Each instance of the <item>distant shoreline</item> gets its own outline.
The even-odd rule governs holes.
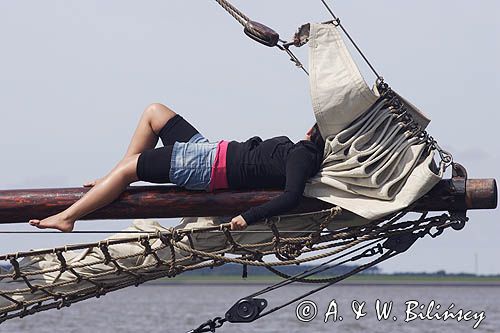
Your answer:
[[[500,277],[454,277],[446,276],[442,277],[430,276],[398,275],[386,275],[364,275],[354,276],[347,279],[336,284],[338,286],[432,286],[455,287],[500,287]],[[269,285],[283,280],[277,277],[263,276],[250,276],[244,279],[239,276],[230,276],[226,275],[216,276],[181,276],[170,279],[166,278],[154,281],[148,282],[147,285],[251,285]],[[305,283],[293,284],[296,285],[306,285]]]

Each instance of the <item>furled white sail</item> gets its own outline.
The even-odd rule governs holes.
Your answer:
[[[310,88],[313,110],[321,132],[326,141],[325,157],[321,170],[306,186],[305,195],[317,198],[344,208],[367,219],[375,219],[404,208],[415,201],[428,191],[442,178],[443,170],[437,170],[433,159],[434,153],[415,133],[402,123],[387,100],[381,99],[377,90],[369,88],[354,62],[342,38],[337,26],[333,24],[311,24],[309,39],[309,54]],[[415,125],[422,129],[428,125],[429,119],[407,101],[398,96],[404,102]]]

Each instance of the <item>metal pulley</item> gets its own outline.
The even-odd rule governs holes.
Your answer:
[[[271,47],[276,46],[279,40],[279,35],[277,32],[263,24],[253,21],[247,21],[244,28],[244,33],[249,37],[254,40],[266,46]]]
[[[267,300],[249,297],[241,299],[237,302],[227,311],[225,315],[225,319],[229,322],[236,323],[251,322],[258,318],[263,309],[267,306]]]

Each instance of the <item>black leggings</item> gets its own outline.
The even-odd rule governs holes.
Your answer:
[[[170,171],[171,159],[173,146],[175,142],[188,142],[195,134],[200,133],[194,127],[181,116],[177,114],[167,122],[158,134],[163,143],[164,147],[147,150],[141,153],[138,159],[136,172],[139,180],[154,183],[170,183],[169,175]]]

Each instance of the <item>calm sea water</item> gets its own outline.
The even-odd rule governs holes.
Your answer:
[[[384,332],[500,332],[500,287],[389,286],[344,286],[329,287],[316,295],[306,298],[316,303],[317,315],[312,321],[302,322],[297,319],[295,303],[266,317],[249,324],[236,324],[226,323],[217,332],[235,333],[262,332]],[[102,298],[85,301],[59,311],[53,310],[19,319],[14,319],[0,325],[0,332],[31,332],[35,333],[56,332],[185,332],[216,316],[223,316],[226,310],[238,299],[265,287],[261,285],[146,285],[138,288],[132,288],[112,293]],[[425,305],[424,314],[429,303],[433,300],[442,307],[436,312],[441,313],[453,304],[452,311],[456,312],[460,309],[474,313],[484,312],[485,318],[476,330],[472,328],[478,320],[461,321],[453,320],[416,320],[405,322],[406,302],[412,300]],[[311,289],[311,287],[300,285],[286,287],[265,296],[269,303],[268,308],[273,307]],[[393,301],[393,308],[389,319],[379,321],[376,315],[375,306],[377,298],[382,302]],[[351,308],[352,301],[366,302],[363,311],[367,315],[357,320]],[[338,313],[337,321],[333,322],[331,315],[326,323],[322,320],[332,300],[335,302]]]

